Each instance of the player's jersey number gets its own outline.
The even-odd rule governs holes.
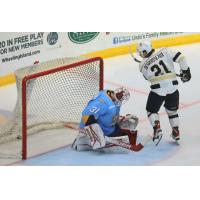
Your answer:
[[[164,69],[165,73],[171,73],[170,69],[169,71],[168,69],[164,62],[162,61],[164,60],[160,60],[159,63],[159,65],[156,64],[151,67],[151,71],[154,72],[155,72],[155,76],[163,75],[162,74],[162,70],[160,69]]]
[[[93,106],[89,111],[92,113],[97,113],[100,109],[100,108]]]

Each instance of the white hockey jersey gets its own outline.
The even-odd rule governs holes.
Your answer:
[[[142,73],[146,80],[148,80],[151,84],[151,89],[156,93],[162,96],[165,96],[166,94],[170,94],[176,91],[178,86],[176,75],[174,62],[177,62],[179,65],[181,70],[185,70],[188,69],[188,68],[185,57],[179,52],[178,51],[174,51],[168,48],[161,48],[151,54],[149,57],[142,60],[139,66],[140,72]]]

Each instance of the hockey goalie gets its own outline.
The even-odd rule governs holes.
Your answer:
[[[128,149],[132,151],[140,151],[144,146],[151,138],[147,137],[141,143],[137,144],[137,132],[136,128],[138,123],[138,119],[135,115],[128,114],[125,116],[120,116],[120,109],[122,105],[130,99],[130,92],[126,88],[122,87],[115,90],[103,90],[99,91],[98,95],[89,101],[87,105],[83,111],[81,121],[79,127],[79,131],[78,135],[72,145],[75,150],[79,151],[100,149],[112,146],[119,146]],[[124,142],[127,138],[128,142]]]

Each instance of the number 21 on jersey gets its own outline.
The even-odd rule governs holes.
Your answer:
[[[159,66],[158,64],[156,64],[151,67],[151,71],[154,72],[155,72],[155,76],[158,76],[163,74],[162,71],[163,68],[164,70],[164,72],[167,73],[171,73],[170,69],[169,71],[168,69],[164,62],[162,61],[164,60],[160,60],[159,62]]]

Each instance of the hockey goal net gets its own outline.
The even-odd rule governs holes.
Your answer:
[[[43,130],[59,128],[65,126],[66,123],[73,122],[77,123],[80,121],[81,113],[90,98],[97,94],[100,89],[103,89],[103,61],[100,57],[92,58],[79,57],[77,58],[68,58],[58,59],[24,68],[19,69],[15,72],[18,96],[12,119],[0,129],[0,143],[3,143],[18,139],[22,140],[22,159],[27,159],[27,136],[37,133]]]

